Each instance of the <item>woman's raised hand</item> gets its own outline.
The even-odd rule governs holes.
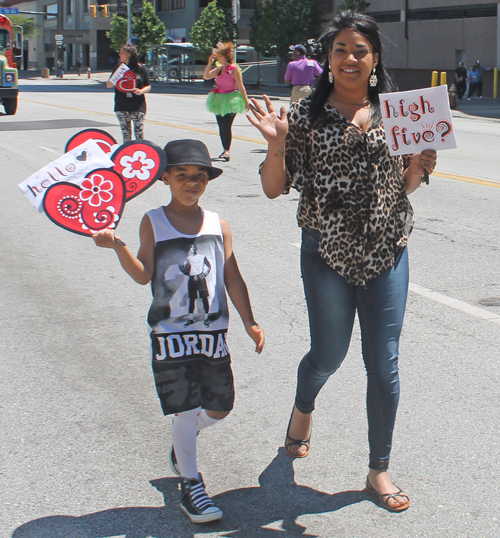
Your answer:
[[[269,97],[264,94],[263,98],[266,105],[267,111],[260,105],[256,99],[252,98],[250,109],[254,116],[247,114],[248,119],[262,134],[268,143],[283,142],[288,132],[288,121],[285,106],[281,107],[279,115],[275,110]]]

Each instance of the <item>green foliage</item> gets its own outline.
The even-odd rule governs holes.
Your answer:
[[[321,18],[319,10],[320,0],[267,0],[256,7],[254,14],[250,22],[250,44],[260,53],[275,51],[278,56],[284,58],[288,57],[289,46],[319,37],[321,26]]]
[[[224,10],[217,6],[217,0],[212,0],[202,12],[199,19],[192,27],[190,33],[190,40],[199,50],[197,58],[203,60],[207,60],[210,55],[213,48],[219,41],[224,42],[233,40],[232,30],[229,26]]]
[[[13,25],[21,26],[23,29],[23,33],[24,39],[31,39],[35,37],[38,33],[39,28],[36,24],[34,19],[28,18],[23,15],[9,15],[9,19],[10,19]]]
[[[153,4],[147,0],[143,0],[143,8],[142,15],[138,17],[134,17],[134,23],[132,26],[133,34],[138,36],[138,44],[137,46],[139,55],[143,55],[147,49],[147,45],[163,44],[166,39],[166,29],[164,23],[157,17]]]
[[[263,5],[256,5],[253,16],[250,21],[250,33],[249,35],[250,45],[254,47],[255,51],[262,54],[266,53],[272,56],[276,55],[276,40],[274,35],[276,30],[275,21],[276,2],[272,1]]]
[[[361,13],[365,12],[371,4],[363,0],[344,0],[344,2],[339,6],[338,11],[340,12],[349,10]]]
[[[143,0],[143,10],[141,16],[132,16],[131,21],[131,33],[138,37],[137,49],[140,56],[144,54],[147,50],[147,45],[156,44],[164,44],[166,36],[166,29],[163,23],[157,16],[152,3],[148,0]],[[111,40],[113,48],[117,51],[126,43],[127,37],[127,18],[115,14],[111,21],[111,29],[107,33],[107,37]]]
[[[106,32],[107,37],[111,40],[111,45],[114,50],[119,51],[122,46],[126,44],[127,38],[127,18],[114,14],[111,20],[110,25],[110,30]]]

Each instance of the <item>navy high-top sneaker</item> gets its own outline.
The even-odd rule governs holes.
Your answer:
[[[206,492],[204,482],[200,473],[200,479],[188,479],[182,476],[181,483],[181,498],[180,507],[193,523],[202,523],[214,521],[222,518],[223,512],[215,505]]]

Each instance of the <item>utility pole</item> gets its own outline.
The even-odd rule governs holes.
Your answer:
[[[57,0],[57,34],[63,34],[64,19],[64,15],[63,11],[64,5],[63,0]],[[62,49],[62,45],[60,46],[56,44],[55,64],[56,74],[59,72],[58,67],[58,63],[64,56]]]
[[[131,0],[126,0],[127,2],[127,45],[131,45]]]
[[[235,28],[234,27],[235,32],[233,36],[233,41],[235,45],[235,47],[237,42],[236,35],[236,26],[240,18],[240,0],[232,0],[232,17]],[[236,50],[235,52],[235,60],[236,58]]]

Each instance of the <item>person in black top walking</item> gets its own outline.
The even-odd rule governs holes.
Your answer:
[[[120,64],[122,63],[126,64],[136,77],[135,88],[129,92],[122,91],[115,87],[115,105],[114,110],[118,118],[122,132],[124,142],[131,140],[132,121],[134,124],[135,139],[144,139],[144,120],[146,112],[146,103],[145,96],[151,89],[149,74],[146,68],[140,63],[136,47],[131,45],[126,45],[121,48],[119,55]],[[114,86],[108,79],[106,86],[110,88]]]
[[[468,77],[467,70],[465,67],[463,62],[459,62],[459,64],[455,71],[455,78],[457,89],[458,99],[462,99],[467,87],[467,81]]]

